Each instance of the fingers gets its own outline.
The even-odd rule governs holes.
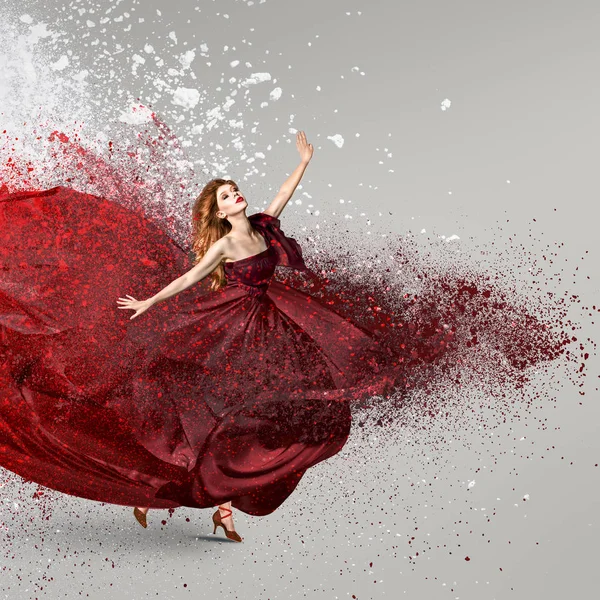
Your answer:
[[[297,145],[299,149],[304,148],[302,147],[307,146],[312,152],[313,150],[313,145],[307,143],[306,136],[304,132],[302,131],[298,131],[297,134]]]

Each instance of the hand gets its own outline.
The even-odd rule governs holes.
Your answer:
[[[152,304],[147,300],[142,301],[138,301],[130,295],[126,295],[126,298],[118,298],[117,303],[123,304],[117,308],[122,309],[131,309],[136,311],[135,314],[130,317],[130,321],[150,308]]]
[[[307,144],[306,137],[305,133],[302,130],[297,133],[296,143],[299,153],[300,153],[302,162],[307,163],[311,160],[313,153],[313,148],[312,144]]]

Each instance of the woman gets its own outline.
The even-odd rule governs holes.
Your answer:
[[[210,275],[213,280],[213,289],[221,289],[226,272],[222,263],[246,263],[250,259],[266,254],[269,247],[265,238],[252,227],[252,223],[245,214],[248,204],[233,181],[217,179],[206,184],[193,209],[194,229],[194,247],[197,257],[193,268],[152,297],[141,302],[130,296],[118,299],[119,308],[135,310],[132,320],[155,304],[184,290]],[[304,132],[297,133],[297,145],[301,158],[300,164],[281,188],[278,194],[263,214],[278,219],[301,179],[313,153],[313,146],[307,142]],[[220,525],[228,538],[241,542],[242,540],[233,527],[231,500],[219,506],[213,517],[214,531]],[[133,512],[141,525],[146,528],[146,515],[149,507],[141,508],[136,507]]]
[[[241,541],[233,526],[232,506],[252,515],[268,515],[286,500],[308,468],[336,454],[345,445],[351,425],[350,402],[390,391],[400,373],[402,359],[382,343],[379,325],[367,330],[336,313],[307,294],[273,279],[276,265],[307,271],[299,244],[281,232],[279,218],[314,153],[303,132],[296,137],[301,162],[265,211],[246,217],[246,200],[233,180],[215,179],[206,185],[193,207],[193,245],[197,264],[150,297],[151,292],[185,268],[187,256],[149,220],[108,201],[63,188],[0,197],[0,225],[4,231],[0,248],[0,384],[3,394],[0,428],[0,464],[25,478],[73,496],[136,507],[133,513],[144,528],[148,508],[219,507],[213,516],[214,530],[220,525],[229,539]],[[117,298],[118,308],[136,311],[125,324],[111,301],[126,284],[149,296],[141,302],[130,296]],[[204,293],[190,287],[210,276],[211,288]],[[147,309],[177,295],[151,312]]]
[[[297,147],[301,157],[300,163],[266,210],[248,218],[245,213],[248,204],[234,181],[216,179],[207,184],[198,198],[193,209],[194,229],[193,247],[197,255],[196,266],[148,300],[138,301],[131,296],[117,300],[121,308],[135,310],[132,319],[140,315],[153,305],[182,291],[210,275],[215,291],[227,286],[220,302],[228,307],[227,327],[234,323],[245,333],[251,326],[255,328],[250,344],[246,332],[242,338],[232,338],[232,346],[240,350],[244,347],[244,364],[248,370],[254,370],[256,388],[268,386],[267,377],[277,375],[283,379],[287,372],[294,375],[288,378],[295,385],[300,381],[312,387],[319,377],[328,390],[332,382],[325,363],[318,364],[319,349],[293,321],[287,320],[284,313],[278,312],[267,291],[275,265],[289,262],[289,266],[304,268],[300,248],[295,242],[278,231],[278,218],[295,190],[313,154],[313,146],[307,143],[305,133],[297,133]],[[221,503],[213,516],[215,528],[220,525],[231,540],[242,541],[234,529],[231,508],[231,499]],[[264,353],[273,354],[279,348],[289,354],[290,367],[281,366],[281,370],[273,372],[273,366],[263,373],[258,372]],[[328,456],[340,448],[347,435],[350,422],[347,412],[342,408],[338,411],[345,428],[321,447],[320,452]],[[145,528],[148,507],[141,508],[135,507],[134,515]],[[280,330],[287,342],[270,346],[269,339]],[[210,350],[212,343],[219,344],[212,336],[206,336],[202,343]],[[236,358],[232,363],[245,378],[246,374]],[[312,366],[305,370],[306,355],[311,355]],[[286,386],[280,383],[278,390],[282,395],[286,390]],[[297,460],[304,450],[291,453]],[[258,360],[250,359],[249,354]]]

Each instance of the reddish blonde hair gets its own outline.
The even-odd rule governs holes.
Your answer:
[[[197,264],[206,253],[212,244],[232,230],[229,222],[216,216],[219,210],[216,193],[219,187],[226,184],[237,185],[234,181],[219,178],[210,181],[206,184],[197,198],[192,209],[192,249],[196,255],[193,264]],[[211,289],[217,290],[226,285],[225,271],[221,262],[209,276],[212,280]]]

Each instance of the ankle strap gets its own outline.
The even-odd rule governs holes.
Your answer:
[[[221,518],[226,518],[232,515],[232,511],[229,508],[218,506],[218,509],[225,511],[228,511],[229,514],[224,515],[220,515]]]

